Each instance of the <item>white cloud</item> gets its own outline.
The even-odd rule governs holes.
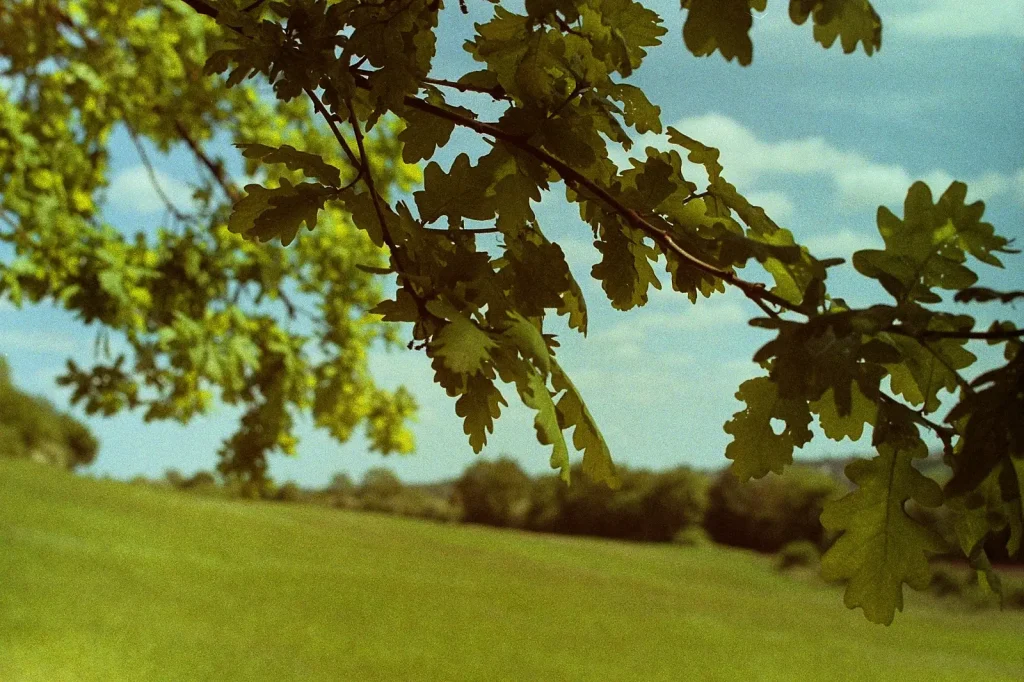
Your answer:
[[[775,202],[774,210],[782,209],[781,220],[794,209],[787,196],[776,190],[756,190],[775,179],[787,176],[820,176],[830,179],[836,190],[840,209],[853,211],[885,205],[899,206],[916,177],[900,165],[875,162],[855,150],[841,149],[819,136],[773,141],[762,140],[753,131],[732,118],[716,113],[709,114],[680,120],[674,126],[684,133],[720,150],[726,178],[747,191],[765,203],[766,210],[773,215],[769,202]],[[1024,168],[1013,177],[990,171],[977,178],[967,179],[969,198],[986,200],[1013,191],[1019,201],[1024,204]],[[935,194],[941,194],[955,178],[946,171],[936,168],[923,177]],[[632,151],[637,156],[648,146],[667,147],[666,137],[647,134],[639,139]],[[700,186],[706,181],[706,175],[688,163],[688,176]]]
[[[107,191],[107,202],[117,210],[141,215],[159,213],[167,210],[167,206],[154,186],[144,165],[138,165],[118,173],[111,182]],[[154,170],[156,180],[164,194],[179,211],[189,212],[193,206],[192,196],[193,190],[185,183],[167,175],[159,170]]]
[[[881,238],[876,234],[868,234],[864,232],[857,232],[847,229],[815,235],[803,240],[803,243],[813,255],[820,258],[829,257],[842,257],[848,260],[855,251],[882,247]]]
[[[1019,204],[1024,205],[1024,168],[1022,168],[1014,175],[1011,181],[1012,190],[1016,200]]]
[[[686,332],[711,331],[725,327],[746,324],[748,317],[741,306],[735,302],[700,301],[700,305],[691,305],[678,312],[664,312],[645,310],[633,316],[632,320],[620,323],[611,328],[595,334],[590,341],[601,349],[599,353],[608,353],[621,358],[637,358],[650,355],[644,344],[665,337],[674,337]],[[692,356],[685,354],[672,354],[674,364],[681,365],[693,362]],[[671,295],[677,298],[682,295],[670,290]]]
[[[967,38],[1001,36],[1024,38],[1024,0],[926,0],[918,2],[916,8],[900,13],[892,13],[883,17],[885,28],[892,31],[927,38]]]
[[[38,353],[68,354],[80,349],[77,339],[71,335],[50,333],[37,331],[11,330],[2,330],[0,334],[0,349],[26,351]]]
[[[789,219],[793,215],[795,208],[792,202],[785,193],[773,190],[771,191],[765,191],[751,192],[746,195],[748,200],[754,205],[762,207],[766,212],[770,216],[777,222],[783,222]]]

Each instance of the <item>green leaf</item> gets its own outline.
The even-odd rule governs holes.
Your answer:
[[[303,183],[293,186],[283,177],[278,188],[266,188],[255,184],[246,186],[247,195],[236,204],[227,225],[230,231],[261,242],[269,241],[274,238],[279,238],[283,247],[294,240],[303,223],[311,230],[316,226],[318,212],[323,208],[326,201],[333,196],[334,189],[315,183]]]
[[[382,315],[384,321],[395,322],[416,322],[419,318],[419,309],[413,296],[405,288],[399,288],[394,300],[386,300],[379,303],[368,312],[375,314]]]
[[[660,108],[650,102],[643,90],[635,86],[627,84],[615,84],[610,91],[610,96],[621,103],[623,108],[623,117],[626,125],[633,127],[638,133],[654,132],[658,134],[662,133],[662,124],[660,118]]]
[[[858,43],[862,44],[866,54],[870,55],[881,46],[882,25],[879,17],[868,0],[790,0],[790,16],[794,23],[801,25],[813,14],[814,39],[828,49],[839,38],[845,53],[853,53]]]
[[[328,186],[336,187],[340,185],[340,169],[326,163],[320,155],[306,152],[300,151],[289,145],[283,145],[278,148],[256,143],[235,143],[236,147],[242,150],[244,158],[259,159],[266,163],[278,163],[283,164],[291,170],[301,171],[308,177]]]
[[[559,424],[562,429],[574,428],[572,441],[575,449],[584,453],[582,465],[584,474],[591,480],[605,483],[611,488],[619,488],[620,482],[609,449],[596,423],[575,386],[557,363],[552,362],[552,384],[556,393],[564,391],[557,404],[557,408]],[[564,471],[562,476],[567,478],[568,472]]]
[[[910,517],[904,509],[909,499],[929,508],[942,503],[942,492],[935,482],[919,473],[912,465],[912,459],[927,457],[927,449],[922,441],[915,445],[900,447],[884,442],[878,446],[878,456],[871,460],[858,460],[847,466],[846,475],[859,488],[840,499],[826,503],[820,520],[826,529],[843,533],[822,559],[822,577],[827,580],[848,580],[844,600],[848,608],[862,608],[869,621],[891,625],[896,610],[903,610],[903,583],[919,591],[927,588],[931,577],[928,556],[945,550],[945,543],[937,533]]]
[[[818,415],[820,425],[824,434],[830,439],[838,441],[848,438],[852,441],[859,441],[863,434],[863,428],[865,424],[874,426],[877,410],[877,404],[863,395],[857,384],[853,383],[851,387],[851,408],[848,414],[840,415],[832,388],[827,389],[821,399],[810,404],[810,409]]]
[[[984,287],[971,287],[960,291],[955,295],[954,300],[960,303],[980,302],[982,303],[996,300],[1004,304],[1011,303],[1018,299],[1024,299],[1024,290],[1010,291],[1003,292]]]
[[[781,474],[786,466],[792,463],[793,447],[801,447],[812,439],[812,434],[808,427],[811,421],[810,411],[805,401],[780,398],[777,385],[769,377],[759,377],[742,382],[736,397],[747,405],[744,410],[736,413],[724,427],[725,432],[733,436],[733,441],[727,446],[726,457],[734,462],[730,470],[742,481],[752,478],[760,478],[771,472]],[[777,434],[772,425],[773,418],[786,424]]]
[[[536,372],[530,371],[525,379],[517,378],[516,384],[520,395],[525,405],[537,411],[534,424],[538,441],[543,445],[551,445],[553,449],[550,459],[551,468],[559,470],[563,480],[568,481],[570,465],[567,446],[564,439],[555,406],[543,376]]]
[[[720,153],[718,149],[708,146],[682,133],[669,125],[667,129],[669,142],[687,149],[689,153],[687,159],[694,163],[705,167],[710,183],[714,183],[720,178],[723,169],[719,161]]]
[[[499,345],[495,341],[468,318],[460,314],[454,314],[449,321],[435,334],[430,347],[435,356],[440,358],[451,371],[462,374],[474,374],[480,371],[490,359],[491,351]]]
[[[494,420],[500,416],[501,406],[507,406],[507,402],[494,384],[493,380],[481,373],[477,373],[468,377],[465,384],[465,390],[456,403],[455,413],[464,419],[464,433],[469,436],[469,442],[475,453],[479,453],[487,442],[487,435],[493,432]]]
[[[449,172],[445,173],[436,162],[429,163],[424,174],[424,189],[416,192],[414,196],[420,213],[420,218],[426,223],[431,223],[443,216],[447,216],[450,224],[460,224],[463,218],[475,220],[489,220],[494,217],[496,209],[495,199],[489,192],[495,178],[479,166],[472,168],[468,155],[460,154],[455,160]]]
[[[973,392],[967,393],[947,416],[946,421],[952,425],[966,419],[966,426],[959,427],[963,441],[953,461],[954,476],[946,485],[947,495],[959,495],[973,490],[985,480],[1004,457],[1024,458],[1024,395],[1024,354],[1019,353],[1004,366],[985,373],[972,382]]]
[[[509,316],[513,322],[502,332],[502,337],[510,342],[523,358],[531,361],[536,368],[541,371],[545,378],[549,373],[551,368],[551,360],[549,350],[539,329],[529,320],[512,311]]]
[[[658,258],[656,250],[644,243],[643,234],[632,229],[619,227],[617,220],[609,220],[601,229],[601,239],[593,242],[602,255],[602,260],[592,267],[592,276],[600,281],[614,308],[624,311],[647,303],[649,286],[660,289],[661,285],[650,263]]]
[[[942,300],[932,289],[937,288],[956,290],[972,287],[978,276],[964,264],[968,254],[987,264],[1001,266],[1000,260],[993,254],[1011,252],[1006,239],[995,234],[991,225],[980,220],[984,210],[983,203],[965,204],[966,186],[958,182],[953,182],[939,200],[933,205],[931,191],[925,183],[917,182],[909,189],[904,205],[904,217],[902,221],[885,207],[879,207],[877,220],[879,231],[885,242],[885,250],[864,250],[854,253],[853,264],[861,274],[879,281],[890,294],[901,302],[937,303]]]
[[[940,392],[944,389],[952,394],[960,388],[956,370],[965,369],[975,362],[976,356],[964,347],[965,341],[961,339],[941,339],[919,340],[896,334],[881,334],[881,338],[900,352],[899,361],[885,365],[890,377],[892,391],[914,405],[922,405],[926,412],[934,412],[941,407]]]
[[[557,308],[563,305],[563,293],[569,290],[571,274],[560,245],[545,241],[539,244],[524,239],[518,240],[509,239],[506,243],[505,255],[508,262],[507,272],[511,280],[511,286],[517,307],[526,316],[542,316],[547,308]]]
[[[741,65],[749,65],[752,59],[753,49],[749,34],[753,21],[751,10],[764,11],[766,6],[766,0],[681,0],[681,6],[688,12],[683,28],[683,39],[688,50],[697,57],[707,56],[718,50],[727,61],[737,58]]]
[[[568,326],[586,336],[588,328],[588,317],[586,303],[580,286],[570,272],[569,281],[569,288],[562,294],[562,303],[557,310],[558,315],[568,316]]]
[[[406,121],[406,127],[398,136],[398,140],[403,143],[402,158],[406,163],[413,164],[433,157],[436,149],[445,146],[448,142],[455,126],[454,122],[413,109],[409,109],[403,116]]]

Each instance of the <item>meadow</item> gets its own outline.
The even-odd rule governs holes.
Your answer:
[[[310,506],[217,500],[117,482],[88,479],[26,461],[0,459],[0,679],[6,682],[71,680],[810,680],[1024,680],[1024,613],[969,609],[961,602],[908,593],[906,612],[889,628],[875,626],[843,607],[838,589],[803,574],[779,574],[768,557],[719,547],[690,548],[538,534],[423,521]]]

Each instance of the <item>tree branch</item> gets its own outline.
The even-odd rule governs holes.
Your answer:
[[[201,0],[179,0],[198,13],[215,19],[218,13],[215,9]]]
[[[421,227],[422,230],[428,232],[442,234],[488,234],[500,232],[499,228],[471,228],[449,229],[431,228]]]
[[[208,170],[232,203],[238,202],[241,198],[241,193],[238,188],[227,175],[221,162],[215,161],[208,156],[199,144],[191,135],[182,122],[176,119],[174,123],[176,129],[196,157]]]
[[[645,233],[689,266],[717,278],[739,289],[771,316],[778,315],[764,304],[771,303],[781,309],[804,314],[796,305],[768,291],[763,284],[744,280],[736,275],[706,262],[685,250],[669,233],[650,222],[634,210],[624,205],[607,190],[572,167],[546,151],[529,144],[523,139],[502,130],[493,124],[466,118],[456,113],[431,104],[417,97],[409,95],[404,98],[404,103],[411,108],[448,120],[458,125],[507,143],[533,156],[558,172],[566,182],[584,188],[625,219],[629,224]],[[349,147],[337,129],[333,118],[313,92],[307,89],[307,93],[313,101],[319,113],[327,120],[340,144],[354,164],[358,166]],[[201,0],[180,0],[205,16],[216,17],[217,12]],[[369,90],[370,86],[364,76],[355,70],[355,82],[358,87]]]
[[[195,217],[183,212],[175,206],[160,184],[154,168],[145,150],[134,129],[128,126],[129,135],[136,149],[142,163],[148,175],[152,187],[173,217],[182,222],[186,222]]]
[[[927,330],[915,332],[901,325],[894,325],[884,330],[917,339],[948,339],[971,340],[989,340],[993,341],[1008,340],[1024,337],[1024,329],[980,331],[966,330],[961,331]]]
[[[307,88],[305,92],[312,102],[316,111],[326,120],[339,144],[349,159],[352,166],[358,169],[361,175],[366,169],[351,148],[338,128],[336,124],[337,117],[332,115],[321,101],[312,90]]]
[[[451,80],[431,78],[424,78],[422,82],[433,85],[451,88],[466,93],[466,92],[482,94],[486,94],[497,100],[510,100],[511,98],[500,85],[488,88],[459,83]]]
[[[929,419],[920,411],[911,409],[903,403],[891,396],[881,391],[879,395],[884,402],[907,409],[916,423],[932,431],[943,442],[944,450],[948,453],[952,453],[953,449],[952,438],[957,435],[956,430],[951,427],[945,426]]]
[[[470,119],[412,96],[407,96],[404,101],[407,106],[450,121],[458,125],[502,141],[527,153],[556,170],[566,182],[584,188],[625,219],[631,226],[644,232],[691,267],[716,277],[739,289],[749,298],[759,304],[765,312],[773,316],[778,315],[763,303],[771,303],[782,309],[803,313],[797,306],[767,290],[763,284],[746,281],[736,275],[708,263],[687,251],[666,231],[647,220],[633,209],[626,206],[603,187],[545,150],[535,147],[519,137],[509,133],[490,123]],[[370,86],[363,80],[357,77],[356,82],[359,87],[366,88]]]

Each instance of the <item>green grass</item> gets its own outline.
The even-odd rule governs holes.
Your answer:
[[[572,680],[802,680],[823,679],[908,680],[1024,680],[1024,614],[985,610],[958,613],[955,604],[914,595],[891,629],[872,625],[843,606],[837,589],[773,572],[770,559],[725,549],[640,545],[462,527],[310,507],[218,501],[112,482],[81,479],[22,461],[0,460],[0,678],[3,682],[73,680]]]

